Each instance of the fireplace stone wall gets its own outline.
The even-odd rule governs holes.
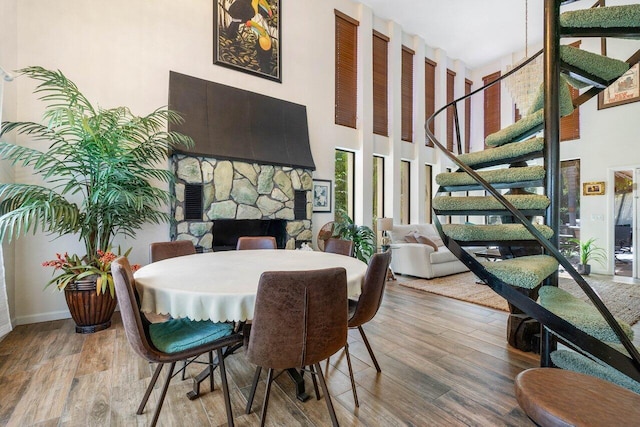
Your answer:
[[[172,240],[191,240],[194,244],[207,250],[211,249],[213,240],[212,229],[212,221],[216,219],[286,219],[286,249],[293,249],[312,240],[312,208],[311,199],[312,179],[311,170],[273,165],[264,165],[239,161],[223,160],[179,154],[173,154],[172,159],[172,168],[176,178],[172,192],[175,196],[171,211],[175,221],[171,229]],[[203,210],[201,220],[185,220],[185,188],[186,184],[202,184]],[[306,212],[303,219],[295,219],[294,208],[294,199],[296,191],[306,192]]]

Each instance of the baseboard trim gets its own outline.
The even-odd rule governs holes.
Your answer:
[[[51,321],[56,320],[72,318],[68,310],[59,310],[50,312],[31,315],[23,316],[18,316],[15,318],[14,325],[22,325],[36,323]]]

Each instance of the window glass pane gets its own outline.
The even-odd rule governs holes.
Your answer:
[[[349,217],[353,219],[354,211],[354,200],[353,196],[354,182],[354,162],[355,158],[354,153],[341,150],[336,150],[335,155],[335,216],[340,211],[346,212]]]
[[[574,254],[576,254],[578,249],[575,244],[568,240],[572,238],[580,238],[580,159],[561,161],[560,166],[561,177],[560,178],[561,197],[560,204],[560,223],[559,242],[560,250],[569,258]]]
[[[401,177],[401,189],[400,200],[401,204],[400,208],[400,224],[410,224],[410,162],[406,161],[401,161],[401,167],[400,171]]]
[[[373,159],[373,193],[372,204],[373,210],[372,214],[373,222],[373,229],[378,237],[378,241],[380,241],[380,236],[377,229],[377,218],[384,218],[384,157],[374,156]]]
[[[432,165],[425,165],[425,215],[427,223],[432,223],[432,213],[431,209],[432,191]]]

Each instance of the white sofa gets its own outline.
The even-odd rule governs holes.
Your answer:
[[[466,266],[444,246],[433,224],[412,224],[410,225],[394,225],[390,232],[392,253],[391,266],[394,273],[419,277],[428,279],[469,271]],[[426,237],[437,245],[437,251],[429,244],[407,242],[406,236],[415,233]]]

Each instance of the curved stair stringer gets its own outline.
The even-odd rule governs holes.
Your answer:
[[[530,316],[534,318],[572,347],[579,348],[581,352],[590,354],[633,379],[640,380],[640,354],[598,295],[555,246],[551,244],[533,224],[496,189],[471,168],[446,149],[429,129],[429,124],[439,114],[463,100],[497,83],[529,63],[525,62],[496,80],[446,105],[434,113],[427,121],[425,127],[427,136],[431,142],[459,167],[458,171],[467,173],[485,190],[491,194],[513,217],[518,223],[525,227],[537,243],[545,249],[546,254],[556,259],[580,287],[616,335],[629,356],[627,356],[581,330],[510,286],[490,273],[455,241],[445,234],[436,214],[434,218],[436,227],[446,246],[472,271],[481,279],[485,280],[492,289]]]

